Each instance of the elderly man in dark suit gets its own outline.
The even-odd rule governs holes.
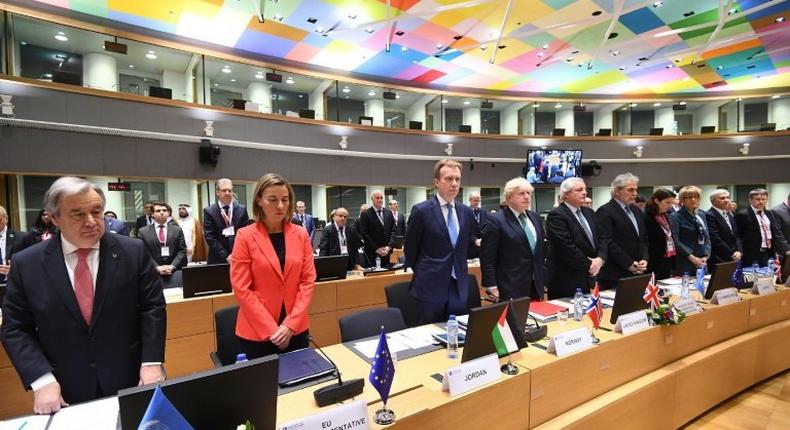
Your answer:
[[[605,235],[610,238],[607,250],[608,258],[600,273],[600,284],[603,289],[612,289],[616,287],[620,279],[644,273],[647,269],[648,247],[644,213],[635,203],[639,178],[629,172],[615,177],[611,185],[611,200],[597,209],[596,215],[598,219],[598,225]]]
[[[725,189],[716,189],[710,196],[710,201],[712,206],[705,214],[711,242],[711,252],[709,268],[711,272],[715,270],[715,264],[732,261],[737,261],[741,259],[743,248],[735,219],[729,210],[731,201],[729,192]]]
[[[6,277],[10,269],[10,263],[11,255],[15,252],[15,248],[21,244],[26,233],[16,231],[8,227],[8,215],[6,209],[2,206],[0,206],[0,284],[6,283]]]
[[[375,265],[376,256],[380,258],[382,267],[388,267],[390,264],[390,257],[395,235],[395,223],[393,215],[391,211],[384,207],[384,195],[382,191],[377,190],[371,193],[371,199],[372,205],[362,214],[357,222],[358,226],[358,231],[364,240],[365,258],[365,267],[371,267]]]
[[[144,243],[146,248],[156,264],[156,270],[161,277],[165,287],[181,287],[181,275],[176,272],[187,265],[186,246],[185,238],[182,229],[174,223],[168,223],[169,210],[166,203],[160,201],[153,203],[153,215],[154,223],[141,229],[138,236]]]
[[[404,246],[406,264],[413,269],[410,293],[417,303],[418,323],[423,324],[447,320],[450,314],[458,315],[467,313],[468,279],[467,252],[477,239],[477,226],[468,207],[454,200],[460,190],[461,164],[453,160],[445,159],[437,162],[434,168],[434,184],[437,193],[431,198],[414,206],[410,212]]]
[[[736,213],[735,218],[743,245],[743,255],[742,260],[747,266],[756,262],[762,267],[767,265],[767,260],[777,254],[781,256],[790,255],[790,248],[772,212],[766,209],[768,194],[765,189],[755,189],[749,192],[749,205]]]
[[[482,234],[483,229],[490,215],[481,207],[481,195],[477,192],[472,192],[468,198],[470,210],[472,210],[473,216],[477,224],[478,230]],[[476,246],[471,246],[469,252],[469,258],[478,258],[480,255],[480,249]],[[481,236],[477,237],[481,239]]]
[[[240,204],[234,200],[232,180],[223,178],[216,181],[215,188],[217,199],[217,203],[204,208],[203,226],[204,236],[209,248],[207,263],[212,264],[224,263],[228,262],[232,252],[236,231],[249,224],[249,217],[245,206]]]
[[[774,215],[774,218],[777,224],[778,229],[781,231],[786,240],[790,241],[790,194],[788,194],[787,199],[783,202],[772,208],[771,211]]]
[[[349,255],[348,266],[348,270],[363,270],[359,262],[358,250],[361,245],[361,241],[353,228],[347,228],[348,212],[345,208],[341,207],[333,211],[332,222],[323,229],[319,249],[319,256],[345,255]]]
[[[506,183],[504,189],[506,206],[490,217],[483,228],[480,252],[482,282],[487,294],[493,301],[514,299],[525,297],[540,300],[544,295],[545,274],[544,263],[545,236],[539,214],[530,210],[533,187],[525,178],[514,178]]]
[[[562,202],[549,212],[546,222],[546,232],[548,243],[547,267],[548,271],[547,286],[549,299],[573,296],[578,287],[586,294],[593,285],[607,258],[607,250],[609,239],[604,230],[598,227],[597,217],[594,211],[583,204],[587,195],[585,182],[579,178],[568,178],[562,182],[560,189]]]
[[[119,389],[164,380],[163,368],[166,322],[165,302],[152,259],[140,241],[105,232],[103,218],[105,199],[101,189],[81,178],[64,177],[55,181],[45,195],[45,207],[61,231],[53,238],[14,254],[3,311],[2,342],[25,387],[34,390],[34,412],[41,414],[54,413],[64,406],[116,394]]]

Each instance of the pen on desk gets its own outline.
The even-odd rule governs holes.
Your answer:
[[[44,430],[48,430],[51,424],[54,417],[54,413],[50,415],[44,428]]]
[[[27,424],[27,419],[26,422],[25,420],[17,430],[22,430]]]

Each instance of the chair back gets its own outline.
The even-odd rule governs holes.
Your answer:
[[[238,304],[230,307],[219,309],[214,314],[216,330],[215,332],[217,349],[216,354],[222,366],[235,363],[237,354],[241,352],[241,348],[240,343],[235,333],[237,317],[239,309]]]
[[[479,288],[476,276],[470,272],[468,275],[468,286],[467,307],[467,311],[472,308],[481,307],[481,297]]]
[[[388,307],[392,308],[396,308],[400,310],[404,321],[407,327],[414,327],[418,325],[417,312],[417,306],[414,299],[409,292],[410,281],[391,284],[385,287],[385,291]]]
[[[377,335],[379,334],[383,325],[386,332],[392,332],[404,329],[406,328],[400,309],[394,308],[377,308],[362,311],[342,317],[339,321],[341,336],[341,342],[347,342]]]

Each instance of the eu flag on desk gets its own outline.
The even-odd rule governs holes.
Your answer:
[[[161,390],[160,386],[157,386],[145,413],[137,430],[145,430],[162,429],[166,428],[170,430],[193,430],[193,428],[167,398]]]
[[[704,281],[705,272],[705,268],[704,266],[697,269],[695,287],[701,295],[705,295],[705,286],[703,281]]]
[[[734,286],[738,289],[740,289],[744,287],[746,281],[744,275],[743,270],[742,263],[740,260],[737,262],[736,269],[732,276],[732,282]]]
[[[382,401],[386,406],[395,371],[393,362],[390,353],[384,328],[382,327],[381,333],[379,341],[369,377],[370,383],[374,386],[381,396]]]

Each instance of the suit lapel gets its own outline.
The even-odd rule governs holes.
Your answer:
[[[508,207],[502,209],[504,217],[507,223],[519,239],[520,242],[528,242],[525,231],[516,217]]]
[[[532,221],[534,228],[535,226],[536,238],[536,251],[540,247],[543,242],[544,238],[543,237],[542,230],[540,227],[540,221],[539,217],[537,213],[531,212],[528,209],[527,213],[529,217]]]
[[[269,263],[274,271],[279,277],[282,282],[284,279],[283,273],[276,253],[273,248],[269,235],[265,228],[260,223],[256,223],[255,227],[261,234],[252,236],[257,246]],[[286,223],[286,229],[290,224]],[[288,245],[286,240],[286,250]]]
[[[619,213],[621,218],[626,224],[626,225],[630,226],[630,230],[634,235],[634,237],[638,237],[638,233],[635,229],[634,225],[624,208],[623,208],[615,201],[613,201],[614,204]],[[629,207],[633,214],[634,209],[633,207],[629,206]],[[638,225],[638,219],[635,214],[634,216],[637,221],[637,227]]]
[[[436,224],[442,233],[448,244],[452,247],[452,242],[451,242],[446,222],[440,205],[438,199],[434,196],[431,201],[432,210]]]
[[[116,240],[105,233],[100,243],[99,267],[98,267],[93,309],[92,318],[92,325],[96,322],[108,295],[115,284],[115,276],[118,272],[118,265],[121,253]]]
[[[66,266],[64,256],[62,251],[60,235],[57,235],[54,239],[47,241],[44,258],[43,265],[44,272],[49,280],[49,282],[63,301],[66,307],[75,319],[81,323],[86,324],[79,308]]]

